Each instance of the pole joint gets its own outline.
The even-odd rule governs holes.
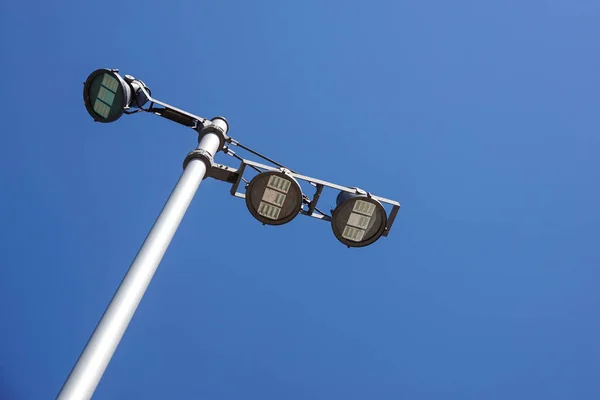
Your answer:
[[[184,171],[189,162],[193,159],[200,159],[206,166],[206,171],[210,171],[213,165],[213,156],[207,151],[203,149],[195,149],[188,154],[184,160],[183,165]]]
[[[214,117],[206,124],[198,126],[198,141],[199,143],[203,136],[209,133],[215,133],[219,138],[220,144],[217,151],[223,150],[225,146],[231,139],[227,134],[229,127],[229,125],[225,117]]]

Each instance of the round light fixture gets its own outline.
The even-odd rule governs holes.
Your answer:
[[[294,178],[284,172],[276,171],[267,171],[257,175],[251,180],[246,189],[245,199],[248,209],[253,216],[263,224],[272,225],[280,225],[289,222],[297,216],[301,209],[302,205],[302,192],[299,184]]]
[[[362,247],[371,244],[381,237],[385,230],[387,222],[387,214],[382,204],[378,201],[364,194],[355,194],[347,192],[340,192],[336,201],[336,209],[332,211],[332,229],[337,239],[348,247]]]
[[[99,69],[90,74],[85,83],[83,93],[85,106],[88,112],[95,121],[106,123],[115,121],[121,117],[126,107],[128,107],[131,101],[131,87],[121,77],[116,71],[105,69]]]

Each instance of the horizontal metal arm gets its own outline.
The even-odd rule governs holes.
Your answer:
[[[245,193],[238,192],[239,185],[244,180],[243,175],[246,165],[258,171],[278,171],[285,167],[292,177],[306,182],[317,187],[312,199],[306,199],[304,203],[309,206],[306,210],[302,207],[301,214],[322,220],[330,221],[331,217],[318,210],[317,205],[322,192],[325,187],[348,193],[360,193],[357,188],[340,185],[300,174],[269,158],[243,145],[229,136],[226,141],[232,145],[237,146],[277,166],[275,167],[266,165],[239,157],[233,152],[225,148],[228,154],[240,159],[240,168],[236,169],[222,164],[215,164],[206,174],[215,179],[232,184],[231,193],[234,197],[245,198]],[[151,96],[145,85],[141,84],[140,89],[144,94],[151,105],[148,109],[141,109],[199,131],[205,124],[210,123],[207,119],[187,112],[153,98]],[[400,204],[392,200],[366,193],[370,197],[378,201],[392,206],[383,235],[387,237],[400,208]],[[158,109],[155,105],[163,107]]]
[[[147,111],[181,124],[197,130],[201,125],[205,125],[208,120],[205,118],[192,114],[151,97],[151,96],[144,86],[141,86],[140,89],[151,103],[151,107]],[[162,109],[153,107],[152,104],[156,104],[163,107]]]
[[[245,198],[245,193],[237,191],[242,180],[246,165],[261,171],[280,171],[280,168],[269,166],[253,161],[240,158],[240,167],[237,169],[221,164],[214,164],[206,176],[228,183],[232,184],[231,195],[240,198]],[[317,204],[324,187],[328,187],[337,190],[350,193],[357,193],[357,189],[353,187],[348,187],[292,172],[288,172],[290,176],[316,186],[316,190],[312,198],[308,203],[308,210],[301,209],[300,213],[320,220],[330,221],[331,217],[318,211]],[[387,219],[387,223],[383,235],[387,237],[400,208],[400,204],[398,202],[367,193],[368,196],[378,201],[391,205],[392,209]]]
[[[296,172],[279,163],[255,151],[244,145],[243,145],[236,140],[232,138],[230,138],[230,143],[235,146],[239,147],[263,159],[279,167],[288,169],[289,171],[294,172]]]

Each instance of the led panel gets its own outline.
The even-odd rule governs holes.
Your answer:
[[[107,118],[110,112],[110,107],[108,106],[104,103],[102,102],[97,99],[94,101],[94,105],[93,107],[94,111],[104,118]]]
[[[371,219],[370,217],[352,212],[349,217],[347,224],[348,225],[362,229],[366,229]]]
[[[355,212],[366,215],[370,217],[372,216],[375,210],[376,206],[375,204],[361,200],[357,200],[354,205],[353,210]]]
[[[268,182],[267,186],[271,188],[275,189],[287,194],[289,189],[291,185],[291,181],[288,180],[276,175],[271,175]]]
[[[365,231],[361,229],[356,228],[346,225],[342,234],[342,237],[349,240],[357,242],[360,242],[363,238]]]
[[[258,208],[258,214],[270,219],[277,220],[281,211],[281,208],[277,207],[274,206],[265,202],[261,201]]]
[[[286,195],[282,193],[272,189],[268,188],[266,188],[262,198],[263,201],[273,204],[280,207],[282,206],[286,198]]]
[[[109,106],[111,106],[113,102],[116,94],[108,90],[103,86],[101,86],[98,92],[97,99],[101,100]]]
[[[110,90],[116,93],[119,85],[117,79],[112,76],[108,74],[103,75],[102,85],[104,86]]]

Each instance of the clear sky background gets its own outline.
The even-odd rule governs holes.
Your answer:
[[[227,116],[233,137],[307,175],[364,189],[399,202],[403,205],[390,236],[362,249],[347,249],[334,238],[329,224],[301,216],[283,227],[264,227],[248,213],[243,201],[230,196],[224,182],[204,181],[96,392],[95,399],[600,399],[600,52],[600,4],[597,0],[441,1],[212,1],[108,3],[69,0],[2,2],[0,11],[2,87],[0,91],[2,150],[0,168],[0,399],[41,399],[56,396],[180,174],[183,157],[196,145],[194,132],[150,114],[125,117],[113,124],[94,124],[82,104],[82,83],[95,68],[110,67],[144,80],[157,98],[205,117]],[[322,199],[325,210],[333,205],[333,194]],[[219,162],[237,163],[221,154]]]

